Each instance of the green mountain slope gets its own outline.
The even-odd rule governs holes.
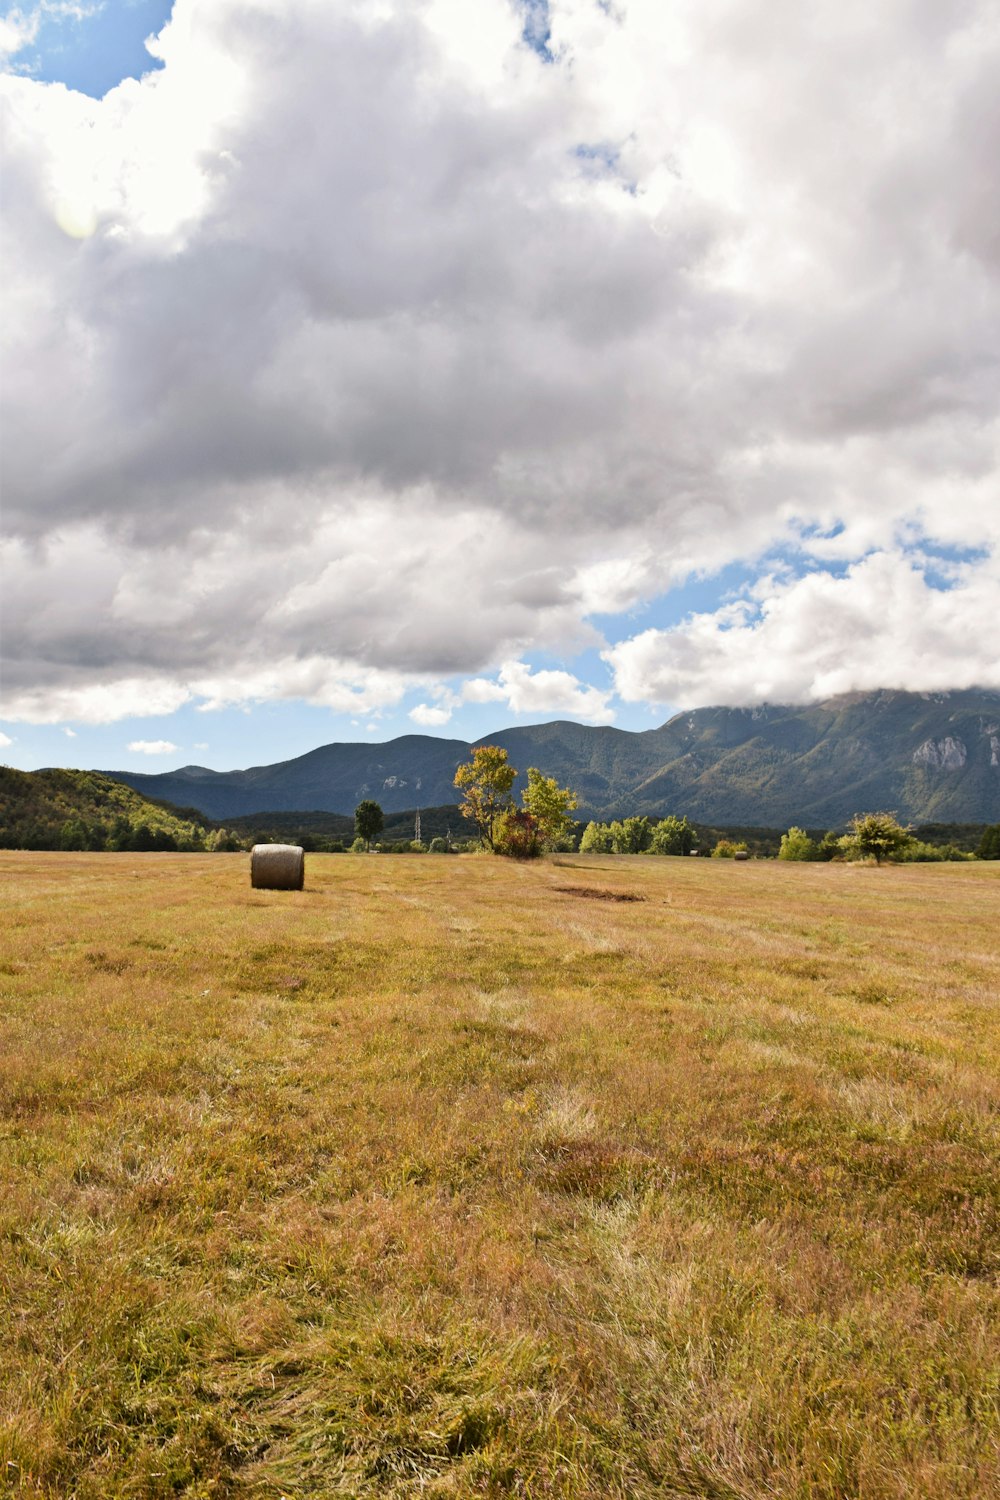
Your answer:
[[[920,694],[891,691],[846,695],[806,706],[711,707],[680,714],[659,728],[639,733],[561,722],[504,729],[483,739],[503,746],[522,775],[530,764],[578,791],[581,815],[605,818],[635,812],[680,812],[711,825],[732,824],[837,826],[859,810],[888,808],[909,822],[996,823],[1000,818],[1000,693],[972,690],[945,694]],[[383,745],[331,744],[285,763],[220,774],[194,766],[159,775],[109,772],[146,795],[197,808],[217,819],[268,811],[313,809],[349,814],[363,797],[375,797],[388,813],[454,802],[453,773],[472,748],[461,741],[409,735]]]
[[[91,849],[118,848],[135,850],[165,848],[191,849],[204,846],[205,831],[195,810],[159,807],[120,781],[95,772],[51,769],[30,773],[0,766],[0,847],[31,849]]]

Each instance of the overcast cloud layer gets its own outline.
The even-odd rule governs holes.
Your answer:
[[[165,67],[96,100],[19,76],[4,77],[4,719],[105,722],[182,705],[290,697],[369,714],[420,688],[414,723],[437,728],[462,700],[610,722],[613,684],[529,669],[525,658],[602,649],[619,698],[675,705],[803,699],[858,687],[1000,686],[1000,491],[997,454],[1000,329],[1000,7],[992,0],[813,0],[551,0],[545,53],[525,41],[526,10],[509,0],[182,0],[152,48]],[[689,577],[740,559],[758,568],[747,597],[665,629],[636,629],[627,615]]]

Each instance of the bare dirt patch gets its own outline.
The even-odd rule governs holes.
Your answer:
[[[615,902],[639,902],[647,899],[643,894],[626,891],[618,891],[586,886],[553,886],[553,890],[559,893],[581,897],[586,899],[603,900]]]

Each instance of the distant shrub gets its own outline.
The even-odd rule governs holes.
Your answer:
[[[580,852],[585,853],[610,853],[613,849],[613,842],[611,830],[608,825],[592,821],[587,824],[581,837]]]
[[[712,858],[734,858],[738,852],[747,853],[747,844],[743,841],[738,842],[722,839],[717,842],[712,852]]]
[[[536,858],[542,853],[542,839],[538,820],[526,810],[513,807],[504,812],[494,824],[494,849],[496,853],[509,857],[522,860]]]
[[[899,824],[892,812],[875,812],[854,815],[851,820],[851,831],[839,841],[849,859],[861,859],[874,858],[878,866],[886,859],[898,859],[913,841],[910,831]]]
[[[821,858],[819,847],[801,827],[792,826],[786,833],[782,835],[778,858],[789,861],[814,861]]]
[[[960,850],[954,845],[936,845],[912,839],[894,858],[899,862],[963,862],[976,858],[973,854]]]
[[[648,849],[652,842],[652,831],[649,818],[645,816],[632,816],[612,823],[610,827],[613,851],[617,853],[630,854],[638,854]]]
[[[220,828],[211,832],[206,839],[206,847],[210,852],[223,853],[237,852],[241,851],[246,847],[245,842],[224,828]],[[133,848],[137,846],[133,844]]]
[[[442,837],[434,837],[429,844],[429,852],[434,853],[449,853],[447,840]]]
[[[649,852],[655,855],[688,855],[692,850],[695,834],[686,817],[680,818],[672,815],[663,819],[652,827],[649,848]]]
[[[350,847],[350,852],[357,853],[367,852],[368,846],[366,840],[359,836],[354,839]]]
[[[409,844],[409,851],[415,853],[423,853],[427,852],[427,847],[421,840],[412,840]]]
[[[64,851],[86,851],[90,849],[91,831],[79,816],[65,820],[59,832],[59,848]]]
[[[1000,822],[987,828],[984,833],[977,851],[978,858],[982,860],[995,860],[1000,859]]]

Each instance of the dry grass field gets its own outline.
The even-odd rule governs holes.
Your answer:
[[[111,1500],[140,1497],[505,1496],[979,1500],[1000,1493],[1000,1111],[1000,865],[850,866],[568,856],[525,867],[489,858],[309,856],[303,893],[251,891],[246,856],[3,854],[0,983],[0,1489],[18,1496]]]

